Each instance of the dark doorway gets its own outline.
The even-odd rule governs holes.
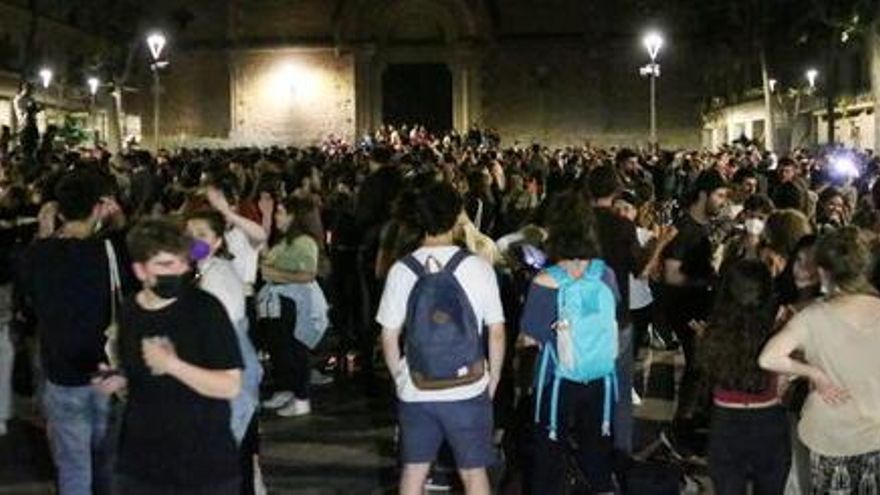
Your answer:
[[[423,125],[431,132],[443,132],[452,128],[452,77],[449,68],[444,64],[395,64],[387,67],[383,75],[382,84],[383,106],[383,121],[387,124],[399,125],[404,124],[410,125],[419,124]]]

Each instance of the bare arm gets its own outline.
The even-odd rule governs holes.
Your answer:
[[[141,346],[144,362],[154,375],[168,375],[175,378],[191,389],[203,396],[218,399],[233,399],[238,395],[241,389],[241,369],[214,370],[202,368],[184,361],[179,358],[171,342],[163,338],[144,339]]]
[[[204,397],[219,399],[233,399],[238,395],[241,389],[241,369],[219,370],[212,370],[201,368],[178,359],[177,364],[169,370],[169,374]]]
[[[680,260],[672,259],[665,259],[663,267],[663,278],[666,284],[674,286],[684,286],[687,280],[681,270],[682,263]]]
[[[803,349],[803,345],[807,337],[807,328],[798,318],[794,318],[778,333],[767,343],[759,357],[758,363],[761,368],[778,373],[805,377],[809,379],[817,391],[828,404],[835,405],[846,402],[849,397],[848,391],[834,384],[823,370],[810,364],[795,359],[791,356],[795,351]]]
[[[223,213],[224,217],[229,224],[239,228],[245,235],[253,246],[259,246],[265,243],[268,239],[268,235],[263,226],[231,210]]]
[[[258,246],[264,244],[268,238],[268,233],[263,226],[244,217],[235,212],[221,192],[215,188],[209,187],[206,192],[206,198],[211,206],[223,215],[227,223],[240,229],[245,235],[253,246]]]
[[[386,365],[392,377],[396,378],[400,370],[401,356],[399,342],[400,329],[393,329],[383,328],[381,336],[383,356]]]
[[[500,381],[503,368],[506,345],[506,334],[504,323],[490,324],[488,328],[489,334],[489,367],[490,377],[489,392],[491,397],[494,397],[498,385]]]

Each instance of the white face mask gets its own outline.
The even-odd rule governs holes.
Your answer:
[[[760,235],[764,231],[765,225],[764,219],[756,218],[750,218],[745,220],[744,224],[746,232],[751,235],[756,236]]]

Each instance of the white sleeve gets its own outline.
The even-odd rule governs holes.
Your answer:
[[[403,327],[405,321],[409,294],[415,282],[415,277],[402,263],[395,263],[387,274],[385,285],[375,320],[384,328],[397,330]]]
[[[479,261],[480,285],[479,283],[481,305],[483,317],[483,324],[487,326],[495,324],[504,323],[505,319],[500,294],[497,276],[494,270],[490,264],[480,259]]]

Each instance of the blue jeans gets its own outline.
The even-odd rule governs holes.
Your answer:
[[[50,445],[58,474],[59,495],[103,495],[109,493],[110,479],[109,459],[106,442],[109,411],[109,398],[89,386],[73,387],[58,386],[46,380],[42,396],[43,407],[47,422],[47,431]]]
[[[624,453],[631,454],[633,450],[633,427],[634,423],[633,416],[632,394],[634,366],[633,349],[633,326],[631,325],[619,331],[619,354],[616,364],[616,369],[618,380],[618,388],[619,392],[618,401],[614,411],[614,445],[617,450]]]

